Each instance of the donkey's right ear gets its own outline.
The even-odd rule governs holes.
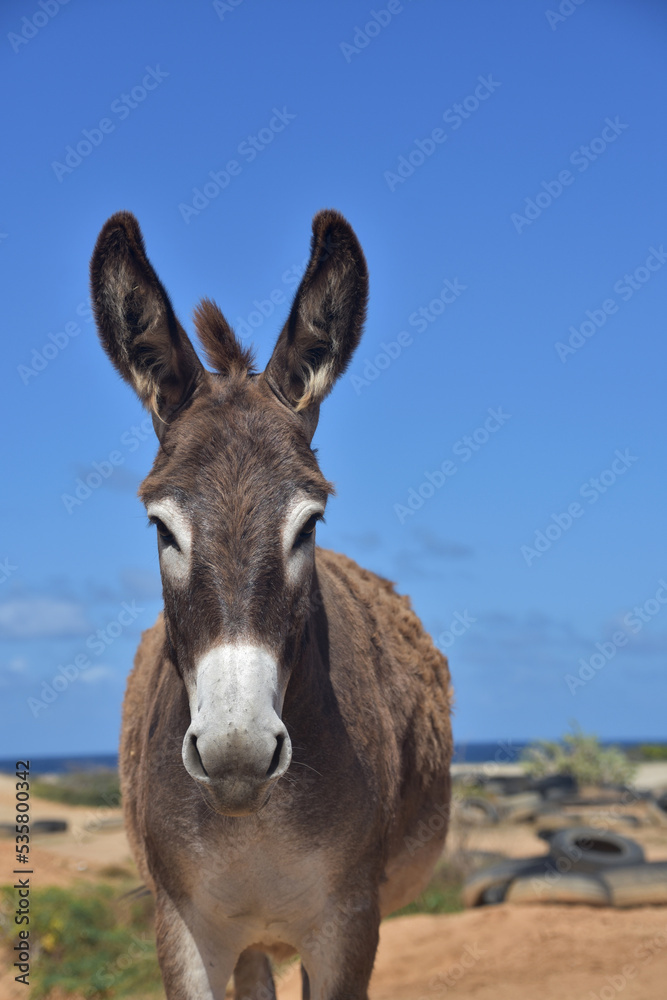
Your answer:
[[[120,212],[110,217],[99,235],[91,261],[91,286],[93,310],[100,338],[106,352],[119,373],[134,389],[144,405],[153,413],[158,437],[161,423],[166,424],[189,398],[205,371],[187,335],[177,320],[169,298],[147,257],[139,225],[132,213]]]

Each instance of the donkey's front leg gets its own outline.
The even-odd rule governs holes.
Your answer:
[[[157,952],[167,1000],[224,1000],[226,989],[233,972],[238,952],[230,948],[220,947],[219,941],[209,940],[204,926],[190,927],[167,895],[161,893],[156,900],[156,928]]]
[[[374,896],[362,899],[358,897],[331,902],[317,927],[302,943],[300,949],[303,966],[307,974],[304,978],[304,995],[311,1000],[368,1000],[368,988],[378,943],[380,918],[377,900]]]
[[[276,996],[270,961],[266,954],[258,950],[249,948],[245,950],[240,956],[234,970],[234,1000],[276,1000]]]

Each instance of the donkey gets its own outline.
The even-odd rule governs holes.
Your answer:
[[[211,372],[202,364],[149,260],[137,220],[125,211],[110,217],[99,236],[91,262],[92,299],[99,334],[109,359],[152,414],[160,449],[139,493],[157,537],[165,609],[141,639],[124,700],[120,758],[122,792],[128,838],[141,875],[155,896],[158,957],[168,1000],[222,1000],[232,975],[236,999],[269,1000],[275,996],[271,961],[300,955],[304,998],[315,1000],[365,1000],[383,916],[409,902],[424,888],[445,841],[450,797],[450,688],[448,666],[413,612],[408,598],[395,594],[393,585],[341,555],[315,547],[315,535],[333,486],[324,478],[311,445],[322,401],[346,368],[361,336],[369,284],[364,256],[350,224],[336,211],[322,211],[314,217],[310,260],[266,370],[260,374],[214,302],[203,299],[193,318]]]

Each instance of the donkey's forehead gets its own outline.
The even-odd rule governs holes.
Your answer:
[[[324,503],[334,488],[323,476],[299,422],[278,401],[255,389],[249,379],[236,386],[217,386],[211,378],[211,385],[166,431],[152,470],[141,487],[141,498],[147,503],[169,496],[181,501],[188,499],[219,501],[261,499],[270,495],[280,504],[289,502],[296,492],[305,493]]]

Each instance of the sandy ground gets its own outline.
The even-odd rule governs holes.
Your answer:
[[[663,1000],[667,994],[667,908],[639,908],[631,911],[601,910],[585,907],[501,905],[452,915],[403,917],[382,924],[381,939],[370,990],[370,1000],[435,1000],[454,995],[466,1000],[610,1000],[619,996],[624,1000]],[[278,1000],[301,1000],[298,970],[293,969],[278,985]]]
[[[485,1000],[656,1000],[667,998],[667,907],[644,907],[627,910],[542,904],[524,905],[503,904],[452,915],[404,917],[384,922],[370,993],[371,1000],[439,1000],[448,995]],[[31,859],[34,885],[66,885],[76,880],[97,878],[112,866],[134,871],[120,819],[120,810],[69,806],[33,799],[32,819],[65,818],[71,826],[67,833],[34,837]],[[488,851],[515,857],[545,853],[547,847],[530,824],[506,824],[453,832],[449,850]],[[643,844],[649,860],[667,860],[667,826],[649,825],[625,832]],[[278,1000],[300,999],[300,977],[296,965],[285,972],[278,984]],[[0,823],[13,821],[14,784],[11,778],[0,776]],[[0,838],[0,882],[10,882],[14,861],[13,840]],[[26,996],[6,974],[0,976],[0,994],[4,1000]]]
[[[76,807],[31,797],[31,821],[46,819],[65,819],[68,823],[68,831],[62,834],[44,834],[31,836],[31,862],[29,866],[34,870],[33,886],[65,885],[76,879],[99,877],[100,872],[110,865],[125,867],[134,870],[125,834],[122,827],[122,813],[120,809],[85,807]],[[14,822],[15,779],[0,774],[0,823]],[[0,840],[0,883],[9,883],[15,864],[15,846],[13,838],[2,836]]]

